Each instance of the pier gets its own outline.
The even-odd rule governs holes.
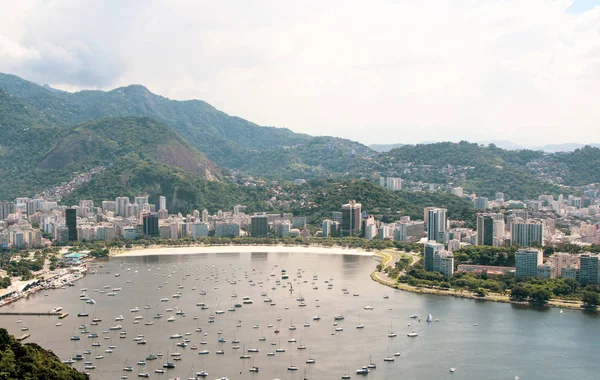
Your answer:
[[[53,312],[0,312],[0,316],[3,315],[24,316],[56,316],[60,318],[65,318],[68,314],[69,313]]]

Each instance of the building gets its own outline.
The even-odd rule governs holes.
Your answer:
[[[191,234],[193,238],[205,237],[208,236],[209,232],[209,224],[207,223],[193,223],[191,227]]]
[[[290,232],[292,228],[292,224],[288,222],[284,222],[279,224],[278,225],[278,231],[277,235],[280,237],[286,237],[290,235]]]
[[[600,284],[600,272],[599,267],[600,263],[598,255],[588,254],[581,254],[579,258],[580,258],[579,271],[579,282],[584,285],[591,284]]]
[[[478,214],[477,219],[477,245],[482,246],[494,246],[494,220],[492,216],[488,214]]]
[[[374,239],[377,235],[377,228],[375,224],[370,224],[365,226],[365,230],[364,231],[365,235],[365,239],[370,240]]]
[[[484,197],[476,197],[473,202],[474,204],[474,208],[477,210],[484,210],[488,209],[488,202],[489,204],[488,198]]]
[[[503,192],[496,192],[495,195],[495,200],[500,202],[504,202],[505,198],[505,196]]]
[[[218,237],[239,237],[240,233],[240,225],[237,223],[219,223],[215,224],[215,236]]]
[[[515,256],[516,268],[516,277],[522,277],[537,276],[538,272],[538,266],[543,264],[543,254],[541,250],[531,249],[521,249],[516,252]]]
[[[442,250],[438,250],[433,255],[433,271],[440,272],[444,277],[449,278],[454,274],[454,258],[452,253]]]
[[[159,210],[165,210],[167,209],[166,204],[166,197],[164,196],[159,196]]]
[[[68,240],[71,241],[76,241],[77,239],[77,210],[73,208],[70,208],[65,210],[66,227],[67,227],[68,231]]]
[[[144,236],[149,237],[160,237],[159,226],[159,218],[158,213],[145,213],[143,216],[143,232]]]
[[[408,221],[406,222],[395,223],[395,229],[393,232],[394,241],[417,242],[424,236],[425,232],[424,221]]]
[[[459,197],[463,197],[464,193],[464,189],[461,187],[456,187],[452,189],[452,194],[457,196]]]
[[[554,278],[553,272],[554,273],[552,265],[548,264],[542,264],[544,265],[539,265],[537,271],[537,276],[543,278]]]
[[[433,241],[430,241],[425,244],[424,249],[423,266],[426,271],[434,271],[434,254],[439,251],[444,251],[444,246]]]
[[[427,241],[443,242],[443,234],[440,235],[440,232],[444,233],[447,229],[447,218],[446,216],[447,210],[442,208],[427,208],[426,210],[427,218],[426,216],[427,232]]]
[[[119,216],[126,217],[127,209],[128,204],[129,206],[129,198],[127,197],[117,197],[115,201],[116,203],[116,214]]]
[[[251,237],[268,237],[268,220],[267,215],[255,215],[251,217]]]
[[[137,234],[136,229],[137,228],[129,226],[131,227],[123,227],[122,230],[122,235],[123,239],[135,240],[137,238]]]
[[[458,272],[471,272],[478,273],[485,272],[489,274],[497,274],[499,275],[513,273],[515,272],[515,267],[493,266],[476,265],[464,264],[460,264],[457,269]]]
[[[322,235],[323,237],[327,237],[331,236],[331,229],[332,221],[330,220],[323,220],[322,225]]]
[[[342,236],[359,236],[361,232],[362,224],[362,205],[353,200],[348,203],[342,206],[342,217],[341,230]]]
[[[529,247],[536,243],[540,245],[544,243],[543,237],[544,233],[543,223],[535,220],[529,220],[525,221],[521,219],[516,219],[510,224],[511,236],[511,243],[524,247]]]
[[[396,191],[401,190],[402,186],[402,180],[401,178],[391,177],[380,177],[380,186],[385,188],[389,190]]]
[[[8,218],[8,215],[15,213],[16,209],[16,205],[15,202],[4,201],[0,201],[0,221],[4,220]]]
[[[577,255],[567,253],[563,252],[556,252],[548,259],[552,262],[553,270],[553,278],[559,278],[563,277],[562,274],[562,268],[572,267],[576,268],[579,263],[579,256]]]

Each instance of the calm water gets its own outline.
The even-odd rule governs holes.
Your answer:
[[[59,328],[55,317],[23,317],[23,324],[16,323],[17,317],[0,316],[0,325],[19,336],[21,326],[28,326],[31,337],[27,340],[52,350],[63,360],[88,348],[93,353],[73,366],[83,370],[84,360],[91,360],[98,368],[90,371],[92,379],[119,379],[126,373],[133,380],[139,372],[148,372],[152,379],[187,378],[202,370],[209,372],[208,380],[226,376],[230,379],[302,379],[305,369],[307,379],[339,379],[345,371],[358,378],[354,370],[368,363],[370,355],[377,366],[367,377],[371,379],[514,379],[516,374],[522,379],[598,379],[600,364],[596,359],[600,332],[598,316],[577,311],[535,310],[510,305],[392,291],[370,280],[369,274],[376,264],[372,257],[307,254],[216,254],[119,258],[103,263],[102,273],[89,275],[73,287],[36,294],[1,311],[47,311],[59,305],[70,314]],[[163,374],[154,373],[172,352],[180,352],[182,361],[175,361],[176,367]],[[239,359],[243,349],[233,350],[232,339],[239,339],[241,347],[260,349],[249,359]],[[286,268],[294,291],[274,285]],[[123,288],[115,297],[93,291],[105,286]],[[255,301],[232,312],[226,310],[245,296]],[[165,355],[142,366],[136,365],[136,361],[161,351]],[[119,339],[119,331],[102,332],[115,324],[121,324],[128,334],[126,339]],[[99,335],[98,339],[88,338],[77,329],[82,323]],[[175,346],[183,339],[169,339],[177,332],[192,340],[186,348]],[[346,315],[337,325],[345,330],[332,335],[334,315]],[[91,305],[79,300],[80,288],[98,303]],[[166,320],[180,308],[187,313],[171,323]],[[393,363],[383,362],[383,358],[396,352],[402,353]],[[142,333],[148,345],[138,345],[132,339]],[[219,308],[226,311],[209,324],[208,319]],[[423,320],[429,312],[440,321],[428,324]],[[263,301],[263,291],[275,302],[275,307]],[[202,310],[195,305],[199,302],[209,303],[210,309]],[[98,326],[90,326],[93,316],[103,319]],[[299,307],[296,297],[305,297],[306,307]],[[218,330],[222,330],[227,343],[219,343]],[[278,347],[286,348],[285,352],[267,356]],[[248,371],[253,364],[261,369],[256,375]],[[411,330],[420,334],[416,339],[405,336]],[[126,363],[135,370],[128,373],[121,371]],[[81,310],[90,313],[88,318],[76,317]],[[112,354],[104,352],[110,344],[116,346]],[[309,355],[317,360],[315,364],[305,364]],[[144,316],[138,325],[133,323],[135,315]],[[69,341],[74,334],[82,336],[79,342]],[[289,365],[298,366],[298,372],[287,371]],[[163,319],[152,319],[154,313],[163,313]],[[412,314],[418,314],[423,321],[409,319]],[[331,277],[334,286],[329,290],[326,283]],[[125,321],[114,322],[118,315],[124,315]],[[204,349],[211,351],[207,356],[197,354]],[[387,338],[391,328],[398,337]],[[287,329],[292,323],[298,328],[294,332]],[[307,345],[307,350],[297,350],[298,345]],[[91,347],[94,341],[100,342],[102,347]],[[320,315],[321,321],[312,321],[314,315]],[[360,320],[365,329],[355,329]],[[363,310],[366,305],[374,306],[374,310]],[[287,343],[290,338],[296,338],[298,343]],[[129,312],[137,305],[139,313]],[[181,298],[172,298],[179,290]],[[165,296],[170,302],[159,302]],[[144,325],[151,319],[155,325]],[[215,354],[221,348],[225,355]],[[450,366],[458,370],[449,373]],[[345,287],[351,294],[342,293]],[[303,278],[296,278],[299,270]]]

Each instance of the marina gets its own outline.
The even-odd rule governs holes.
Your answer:
[[[154,379],[190,378],[200,373],[210,374],[210,378],[247,379],[328,379],[353,378],[390,379],[401,373],[404,379],[453,379],[459,374],[461,379],[566,378],[592,379],[599,368],[591,358],[599,333],[595,327],[598,321],[595,315],[566,311],[562,314],[555,310],[536,310],[516,306],[391,291],[368,278],[377,262],[370,256],[270,253],[177,255],[175,256],[142,256],[110,259],[102,263],[109,274],[86,276],[77,286],[54,290],[46,297],[40,294],[9,306],[0,317],[0,323],[16,336],[22,336],[21,327],[28,327],[29,340],[53,351],[65,362],[82,371],[90,373],[91,379],[117,379],[131,372],[130,378],[142,374]],[[566,351],[583,358],[590,357],[589,365],[577,367],[559,365]],[[59,324],[42,316],[59,305],[72,313]],[[539,368],[520,353],[523,349],[549,358],[546,368]],[[113,297],[99,291],[106,287],[122,289]],[[95,299],[95,304],[86,303],[85,297]]]

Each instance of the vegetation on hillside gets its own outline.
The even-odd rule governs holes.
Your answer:
[[[82,373],[61,362],[58,357],[51,352],[46,350],[34,343],[21,344],[15,340],[13,336],[9,335],[6,329],[0,327],[0,379],[7,380],[86,380],[90,377]]]

